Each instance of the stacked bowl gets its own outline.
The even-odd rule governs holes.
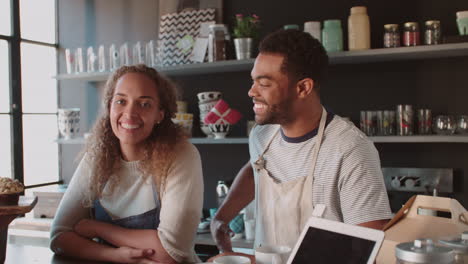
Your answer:
[[[214,106],[218,103],[219,99],[221,99],[222,95],[222,93],[218,91],[209,91],[205,92],[202,92],[197,94],[198,99],[199,101],[200,119],[200,127],[203,133],[209,137],[213,137],[213,133],[211,131],[209,127],[209,125],[204,123],[204,119],[206,116]]]
[[[174,123],[179,125],[184,129],[188,136],[191,136],[192,130],[193,118],[193,114],[189,113],[187,113],[187,103],[184,101],[177,101],[177,112],[172,120]]]

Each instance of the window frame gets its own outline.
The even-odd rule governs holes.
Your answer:
[[[54,44],[31,40],[21,38],[20,19],[20,0],[9,0],[11,9],[11,36],[3,35],[0,34],[0,39],[7,40],[8,50],[8,64],[10,69],[9,73],[10,85],[10,102],[9,111],[5,114],[10,115],[11,143],[11,147],[12,172],[13,178],[18,180],[24,184],[23,131],[23,112],[22,97],[21,54],[21,43],[28,43],[56,48],[57,54],[59,50],[58,39],[58,1],[55,0],[55,33],[56,35]],[[57,181],[49,182],[26,186],[25,189],[30,188],[63,183],[61,173],[61,147],[59,144],[57,148],[59,160],[58,161],[58,173],[59,177]],[[60,91],[58,82],[57,85],[57,105],[59,105]],[[25,114],[50,115],[57,115],[57,113],[27,113]],[[58,71],[58,61],[57,62],[57,73]],[[56,61],[59,58],[56,55]]]

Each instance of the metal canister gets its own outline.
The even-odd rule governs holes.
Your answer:
[[[441,44],[441,28],[440,21],[436,20],[430,20],[425,22],[425,28],[424,43],[427,45]]]
[[[398,27],[398,24],[387,24],[385,25],[384,26],[384,46],[385,48],[398,47],[400,46],[400,35]]]
[[[397,259],[397,264],[413,264],[417,263],[422,264],[436,263],[441,264],[454,264],[455,259],[453,250],[449,248],[435,245],[431,239],[418,239],[413,242],[410,242],[398,244],[395,248],[395,255]]]
[[[389,110],[384,110],[383,113],[383,135],[387,136],[390,135],[395,135],[395,122],[396,120],[395,115],[395,111]]]
[[[455,256],[455,263],[458,264],[468,264],[468,231],[465,231],[460,235],[453,238],[443,239],[439,240],[439,243],[443,246],[445,246],[454,250]]]
[[[417,113],[418,125],[418,134],[431,134],[432,132],[432,114],[430,109],[418,109]]]
[[[215,24],[209,26],[208,45],[208,60],[209,62],[226,60],[226,50],[227,42],[230,38],[226,25],[222,24]]]
[[[396,113],[397,127],[397,135],[404,136],[409,135],[413,135],[414,120],[414,116],[413,109],[411,105],[397,105]]]
[[[403,42],[404,46],[415,46],[420,45],[420,33],[419,26],[417,22],[406,22],[405,24],[404,22]]]
[[[360,129],[368,136],[375,136],[377,133],[377,126],[378,128],[377,119],[377,112],[375,111],[360,111]]]

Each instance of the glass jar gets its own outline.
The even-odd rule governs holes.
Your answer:
[[[400,35],[399,31],[398,26],[397,24],[388,24],[384,25],[384,48],[400,47]]]
[[[370,24],[369,17],[367,14],[367,8],[364,6],[356,6],[351,8],[350,12],[350,16],[348,18],[348,50],[361,50],[370,49],[371,45],[370,36]]]
[[[417,22],[408,22],[404,24],[403,42],[404,46],[415,46],[420,45],[420,35],[419,26]]]
[[[208,60],[209,62],[226,60],[226,50],[227,42],[230,38],[226,25],[222,24],[215,24],[209,26],[208,45]]]
[[[440,21],[434,20],[430,20],[425,22],[425,30],[424,43],[427,45],[431,45],[440,44],[441,42],[441,28]]]
[[[322,33],[322,43],[326,51],[329,52],[343,51],[343,32],[341,26],[341,21],[339,20],[325,20],[324,23],[324,27]]]
[[[226,197],[229,191],[229,189],[224,181],[218,181],[217,188],[216,186],[216,191],[218,199],[218,207],[219,207],[223,204],[224,200]]]

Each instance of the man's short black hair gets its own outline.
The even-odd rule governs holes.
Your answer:
[[[262,40],[259,46],[259,53],[277,53],[283,55],[284,57],[283,65],[281,67],[281,71],[289,76],[291,82],[296,82],[305,78],[310,78],[314,80],[314,88],[318,93],[321,82],[323,81],[327,71],[328,63],[328,57],[326,52],[321,43],[309,34],[295,29],[291,29],[287,30],[279,30],[269,34]]]

